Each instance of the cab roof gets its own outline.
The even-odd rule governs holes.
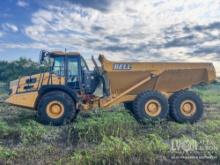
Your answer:
[[[78,52],[69,52],[57,51],[53,51],[48,53],[52,56],[80,56],[80,53]]]

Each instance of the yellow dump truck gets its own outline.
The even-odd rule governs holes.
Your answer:
[[[212,63],[165,63],[160,62],[156,63],[148,62],[113,62],[108,60],[102,55],[98,56],[102,67],[98,66],[94,58],[92,58],[94,65],[94,71],[89,69],[83,57],[78,52],[67,52],[55,51],[53,52],[41,51],[40,55],[41,63],[45,61],[50,64],[50,68],[48,72],[22,77],[14,81],[10,82],[10,94],[6,102],[14,105],[36,110],[38,119],[45,124],[59,125],[71,121],[75,118],[78,111],[87,111],[98,107],[105,108],[116,104],[123,103],[126,108],[130,110],[139,121],[144,121],[150,119],[166,118],[169,115],[178,122],[187,122],[192,123],[197,121],[202,117],[203,111],[203,103],[198,95],[188,89],[196,85],[210,83],[216,79],[216,75],[214,67]],[[95,95],[95,91],[101,87],[102,89],[102,96]]]

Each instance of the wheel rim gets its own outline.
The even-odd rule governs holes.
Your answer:
[[[159,115],[161,111],[161,105],[159,101],[155,100],[151,99],[153,100],[149,100],[145,105],[145,111],[149,116],[154,117]]]
[[[190,100],[186,100],[182,102],[181,105],[180,110],[181,108],[181,113],[184,115],[189,117],[194,115],[196,111],[196,105],[194,101]]]
[[[62,103],[58,101],[53,101],[49,103],[46,108],[47,115],[51,118],[52,118],[56,119],[61,117],[64,113],[64,107]]]

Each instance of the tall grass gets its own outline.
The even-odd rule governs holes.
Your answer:
[[[146,125],[142,125],[137,122],[128,110],[125,110],[123,106],[116,106],[109,110],[98,110],[87,113],[80,113],[76,121],[68,125],[57,127],[49,126],[45,126],[35,121],[35,112],[19,108],[1,104],[0,107],[0,164],[82,164],[162,164],[164,163],[169,164],[174,162],[180,164],[202,164],[213,163],[218,164],[220,161],[220,126],[220,117],[219,106],[220,98],[219,94],[220,89],[219,85],[212,85],[207,87],[202,87],[193,89],[199,94],[206,103],[205,110],[205,117],[199,122],[195,124],[180,124],[171,120],[155,121],[153,122],[149,121]],[[198,159],[180,159],[174,160],[171,158],[176,152],[171,151],[171,144],[172,140],[186,141],[190,144],[196,142],[210,141],[217,149],[211,151],[205,150],[206,154],[215,156],[214,160],[208,159],[204,160]],[[183,153],[187,155],[193,155],[196,153]]]

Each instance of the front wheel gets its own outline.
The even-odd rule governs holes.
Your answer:
[[[191,91],[181,91],[173,94],[169,100],[170,108],[170,114],[172,118],[178,122],[182,123],[185,122],[193,123],[196,122],[201,119],[201,118],[203,114],[203,105],[202,101],[199,96],[195,93]]]
[[[39,103],[38,106],[37,116],[39,121],[44,124],[59,125],[70,122],[75,116],[76,114],[75,106],[73,101],[71,97],[67,94],[65,92],[59,91],[53,91],[46,94],[41,98]]]

